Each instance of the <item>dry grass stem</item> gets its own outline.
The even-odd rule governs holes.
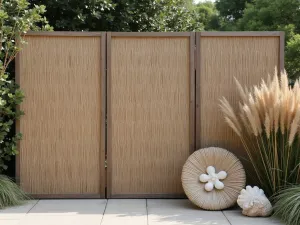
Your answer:
[[[272,80],[269,75],[267,81],[262,80],[260,84],[249,89],[245,88],[235,79],[238,91],[241,98],[238,109],[233,108],[225,97],[221,101],[221,108],[227,123],[241,139],[246,151],[253,166],[261,186],[270,197],[281,188],[291,184],[295,184],[299,183],[300,171],[300,129],[299,125],[300,121],[300,85],[298,80],[293,87],[290,87],[286,72],[282,72],[279,77],[276,68]]]
[[[298,109],[294,119],[291,125],[290,133],[289,138],[289,145],[291,146],[293,144],[294,140],[294,138],[298,130],[300,117],[300,106],[298,105],[297,107]]]

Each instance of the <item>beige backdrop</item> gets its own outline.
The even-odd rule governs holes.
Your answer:
[[[39,36],[29,36],[25,38],[28,43],[24,48],[19,57],[19,82],[26,97],[20,108],[26,113],[19,123],[19,129],[23,134],[23,140],[19,143],[20,154],[19,163],[21,187],[27,192],[37,195],[74,195],[97,196],[104,195],[105,181],[104,177],[100,178],[104,173],[104,154],[103,157],[100,150],[101,142],[101,101],[101,37]]]
[[[268,74],[273,75],[275,67],[280,68],[280,36],[259,36],[255,37],[245,36],[201,36],[196,40],[200,43],[198,46],[199,60],[198,71],[196,80],[198,85],[196,97],[197,101],[196,118],[196,148],[213,146],[225,148],[240,156],[245,156],[244,151],[239,139],[227,125],[225,122],[219,106],[219,100],[224,96],[232,103],[236,110],[238,107],[239,96],[235,85],[234,76],[238,79],[243,86],[249,87],[255,84],[260,84],[261,78],[267,78]]]
[[[213,146],[226,148],[239,156],[243,156],[243,150],[238,139],[227,126],[219,109],[219,100],[223,95],[232,102],[237,102],[237,94],[234,81],[234,76],[245,85],[259,84],[261,78],[274,71],[274,67],[283,68],[283,40],[281,32],[257,32],[253,33],[237,32],[230,33],[214,32],[198,32],[195,40],[195,33],[102,33],[80,32],[57,32],[47,33],[32,33],[26,37],[28,44],[17,58],[17,79],[26,96],[21,108],[26,114],[17,125],[17,129],[23,133],[23,139],[19,145],[20,154],[17,165],[17,175],[24,190],[37,196],[48,197],[105,197],[105,186],[108,198],[145,197],[183,197],[183,192],[180,179],[182,167],[191,152],[201,147]],[[107,172],[104,168],[105,160],[105,150],[107,154]],[[107,102],[107,128],[105,124]]]
[[[190,122],[190,63],[190,37],[112,37],[111,42],[110,70],[109,81],[109,111],[108,140],[110,148],[108,148],[110,173],[109,178],[109,193],[111,197],[147,196],[149,197],[166,195],[173,196],[178,196],[183,194],[180,178],[182,167],[190,152],[190,126],[194,126]]]

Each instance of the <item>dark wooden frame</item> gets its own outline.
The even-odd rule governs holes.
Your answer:
[[[150,193],[142,194],[116,194],[114,195],[111,193],[112,189],[112,167],[110,167],[112,161],[111,148],[111,116],[110,109],[111,111],[111,94],[110,90],[111,80],[111,70],[110,72],[111,64],[111,43],[112,37],[146,37],[151,38],[170,37],[174,38],[179,37],[189,37],[190,41],[190,62],[189,66],[190,70],[190,130],[190,153],[193,153],[195,149],[195,68],[194,61],[195,39],[195,33],[193,32],[134,32],[108,32],[107,35],[107,162],[108,166],[107,171],[107,198],[185,198],[185,194],[154,194]]]
[[[106,33],[104,32],[29,32],[24,36],[36,36],[53,37],[57,36],[68,37],[101,37],[101,50],[100,56],[101,72],[101,76],[100,80],[101,84],[101,112],[100,119],[101,123],[100,140],[100,144],[99,148],[100,154],[100,187],[99,194],[30,194],[34,198],[82,198],[105,198],[106,178],[105,166],[106,132]],[[16,82],[20,85],[20,77],[22,74],[20,70],[20,66],[19,55],[17,55],[15,63],[16,72]],[[16,181],[19,185],[21,181],[20,174],[20,158],[18,154],[16,157]],[[20,121],[16,121],[16,133],[20,132]],[[20,150],[20,143],[18,143],[17,149]],[[21,150],[19,154],[22,154]]]
[[[247,31],[227,32],[218,31],[214,32],[196,32],[196,49],[195,54],[196,54],[195,58],[196,62],[195,61],[196,69],[196,94],[195,98],[196,106],[195,110],[196,110],[195,114],[196,118],[200,118],[200,76],[201,76],[200,71],[200,61],[201,37],[279,37],[279,59],[278,63],[280,67],[279,70],[282,71],[284,70],[284,49],[285,43],[284,39],[285,33],[281,31]],[[201,133],[200,129],[201,123],[200,119],[195,120],[196,125],[195,138],[196,145],[196,149],[199,149],[201,147],[201,143],[200,139]]]

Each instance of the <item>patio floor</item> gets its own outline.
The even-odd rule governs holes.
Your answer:
[[[116,199],[111,200],[33,200],[22,206],[0,210],[0,225],[231,225],[265,225],[282,224],[273,218],[250,218],[242,216],[240,210],[236,209],[221,211],[206,211],[195,208],[188,200],[138,199],[126,199],[122,200]]]

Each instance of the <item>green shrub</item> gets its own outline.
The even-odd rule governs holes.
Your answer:
[[[11,64],[20,50],[22,45],[25,44],[23,38],[27,31],[32,30],[39,30],[41,25],[46,29],[50,29],[45,18],[41,16],[45,11],[45,6],[36,6],[31,9],[28,8],[29,4],[27,0],[0,0],[0,45],[1,49],[0,54],[0,173],[8,167],[4,164],[12,155],[17,155],[16,142],[21,139],[21,134],[15,134],[13,129],[14,121],[20,117],[23,113],[16,108],[22,101],[24,97],[22,92],[11,76],[9,76],[8,69]],[[24,192],[11,180],[7,177],[0,175],[0,208],[17,205],[21,203],[28,198]]]
[[[285,56],[286,60],[285,65],[286,68],[289,72],[289,77],[294,80],[299,77],[300,77],[300,62],[299,58],[300,54],[300,34],[297,34],[293,36],[292,37],[287,43],[286,48],[286,52]]]
[[[4,162],[10,160],[11,155],[17,154],[16,146],[17,142],[21,137],[20,133],[14,135],[12,131],[12,125],[14,124],[14,120],[19,118],[22,114],[22,112],[16,109],[18,105],[22,102],[23,96],[22,92],[14,82],[8,79],[8,75],[3,72],[0,76],[0,171],[8,169]]]
[[[28,8],[29,4],[27,0],[0,0],[0,43],[1,47],[0,56],[0,173],[7,168],[5,161],[10,160],[11,156],[17,154],[16,143],[21,138],[21,134],[14,134],[13,127],[15,120],[19,118],[22,114],[21,110],[17,110],[17,106],[22,102],[24,96],[22,92],[9,74],[8,71],[9,66],[21,49],[21,45],[25,44],[23,37],[26,32],[30,30],[37,30],[41,29],[40,26],[44,29],[51,29],[46,20],[42,15],[45,11],[45,6],[36,6],[31,9]]]
[[[288,188],[287,188],[280,191],[278,193],[274,198],[274,200],[276,203],[274,207],[274,216],[275,216],[281,219],[287,225],[299,225],[300,223],[300,186],[293,186]]]

